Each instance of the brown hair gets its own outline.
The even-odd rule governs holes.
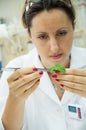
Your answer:
[[[26,7],[30,5],[29,4],[30,0],[26,0],[25,2],[23,11],[22,16],[22,21],[25,28],[28,28],[29,33],[30,31],[31,23],[34,16],[35,16],[41,12],[45,10],[48,10],[46,11],[53,9],[60,9],[65,11],[69,18],[72,24],[73,28],[74,28],[75,13],[75,10],[71,1],[72,0],[62,0],[64,1],[60,0],[39,0],[39,2],[34,2],[34,3],[26,12]]]

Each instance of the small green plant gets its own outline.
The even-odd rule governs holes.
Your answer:
[[[58,71],[62,72],[66,72],[66,70],[62,65],[58,64],[54,64],[54,66],[50,68],[51,73],[52,72],[57,70]]]

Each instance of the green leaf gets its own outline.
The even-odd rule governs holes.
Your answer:
[[[58,64],[54,64],[54,66],[50,68],[51,73],[52,72],[57,70],[61,72],[66,72],[66,70],[62,65]]]

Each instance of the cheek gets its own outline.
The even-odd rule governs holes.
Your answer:
[[[46,46],[38,44],[34,44],[36,47],[39,55],[42,56],[47,56],[48,54],[48,48],[47,50]]]
[[[43,57],[47,57],[48,53],[48,49],[47,51],[46,49],[42,47],[43,48],[38,50],[39,55]]]
[[[64,43],[64,40],[62,45],[61,43],[61,47],[63,51],[65,54],[69,54],[71,50],[72,47],[73,37],[70,37],[66,39]]]

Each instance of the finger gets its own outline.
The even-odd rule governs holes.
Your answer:
[[[39,80],[34,84],[36,85],[34,85],[30,88],[25,91],[22,95],[22,97],[26,99],[29,95],[35,91],[38,86],[40,81]]]
[[[77,83],[84,84],[86,85],[86,77],[82,76],[84,77],[80,76],[68,75],[58,75],[57,79],[58,78],[60,80],[71,82]]]
[[[33,80],[35,81],[31,81],[28,85],[28,83],[24,85],[16,90],[15,91],[16,95],[19,96],[24,93],[24,92],[28,90],[36,84],[36,82],[41,81],[38,79]]]
[[[69,75],[73,75],[82,76],[86,76],[86,69],[76,69],[70,68],[65,70],[67,71],[66,72],[61,74],[65,75],[66,74]]]
[[[38,71],[31,74],[27,75],[26,75],[17,80],[12,82],[9,88],[15,88],[16,89],[32,81],[36,79],[41,78],[42,74],[40,74],[40,71]]]
[[[81,90],[86,91],[86,85],[84,84],[80,84],[72,82],[62,81],[60,81],[60,84],[64,84],[62,85],[69,87],[70,89],[73,88],[71,89],[76,89],[81,91],[83,91]]]
[[[17,80],[19,78],[23,76],[24,75],[30,74],[34,72],[33,68],[21,68],[23,69],[18,69],[15,71],[14,72],[11,76],[9,76],[8,80],[7,78],[8,82]]]
[[[77,94],[81,96],[86,97],[86,91],[74,89],[67,86],[64,86],[64,89],[73,93]]]

